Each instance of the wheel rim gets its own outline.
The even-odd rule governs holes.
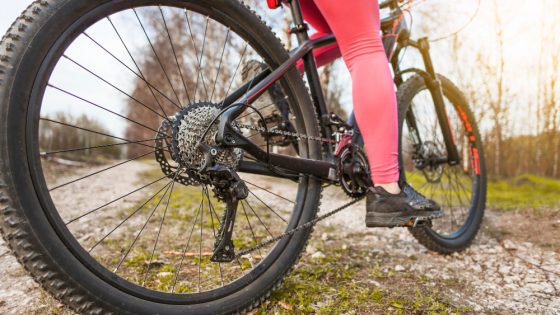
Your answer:
[[[198,303],[229,295],[259,276],[282,252],[289,240],[284,240],[234,262],[237,266],[228,272],[223,264],[210,265],[208,260],[222,208],[211,195],[211,186],[187,187],[168,180],[144,159],[152,156],[157,124],[153,124],[153,116],[160,120],[166,119],[173,107],[178,107],[192,99],[227,95],[227,91],[244,81],[225,80],[221,90],[215,78],[212,89],[204,86],[204,72],[191,79],[179,69],[187,57],[177,57],[178,46],[170,44],[167,53],[173,53],[170,64],[178,66],[174,75],[158,54],[158,42],[149,39],[165,38],[177,45],[166,18],[179,16],[186,9],[185,19],[189,30],[196,24],[205,29],[204,39],[189,36],[193,47],[209,47],[207,32],[209,28],[218,27],[225,17],[206,15],[205,9],[196,5],[177,1],[165,1],[170,6],[138,7],[132,10],[124,1],[116,6],[100,6],[81,18],[54,45],[37,78],[31,104],[40,104],[30,110],[28,126],[32,172],[39,197],[59,235],[82,263],[112,284],[143,298],[169,303]],[[236,248],[243,249],[296,225],[306,205],[305,200],[308,178],[297,182],[274,180],[274,190],[268,181],[253,175],[242,176],[251,190],[251,198],[239,205],[235,231],[241,236]],[[145,84],[144,95],[127,92],[126,82],[113,74],[100,76],[92,65],[71,55],[77,41],[86,41],[127,73]],[[87,94],[75,73],[80,72],[95,79],[98,83],[127,97],[129,107],[131,102],[153,115],[152,120],[141,121],[133,112],[126,114],[102,105],[109,97],[96,102],[93,94],[104,95],[100,90]],[[119,29],[122,22],[137,22],[139,36],[149,43],[143,47],[153,52],[153,65],[160,65],[162,82],[168,82],[170,89],[159,86],[143,72],[142,64],[134,58],[136,52]],[[122,178],[131,188],[123,194],[113,195],[112,189],[98,190],[116,180],[106,175],[131,163],[140,165],[137,176]],[[73,192],[88,189],[84,183],[102,176],[109,177],[88,187],[98,202],[78,211],[66,199]],[[102,129],[93,118],[101,114],[116,116],[134,127],[129,132],[114,135],[115,129]],[[89,138],[90,146],[70,146],[55,142],[51,135],[64,134],[66,139],[73,139],[71,132],[54,129],[51,125],[72,130],[75,134],[90,133],[103,139]],[[119,61],[115,51],[95,35],[100,22],[115,33],[114,48],[120,44],[122,56],[130,56],[129,62]],[[51,106],[65,113],[75,114],[75,103],[94,109],[76,122],[65,116],[53,117]],[[255,47],[246,41],[239,62],[230,66],[231,79],[237,79],[244,56],[260,56]],[[79,172],[68,171],[65,166],[53,166],[51,161],[39,160],[39,156],[54,157],[63,163],[80,159]],[[121,202],[120,208],[130,211],[117,214],[122,223],[108,224],[102,212],[116,207]],[[225,48],[230,36],[230,43],[246,40],[232,29],[222,28],[222,41]],[[147,13],[160,18],[160,35],[142,20]],[[305,128],[301,113],[291,105],[292,120],[298,131]],[[139,152],[126,152],[129,158],[122,160],[123,152],[113,152],[114,148],[123,145],[140,147]],[[171,221],[188,224],[166,236],[165,226]],[[137,223],[136,230],[123,228],[142,213],[147,220]],[[154,226],[149,244],[142,244],[142,236]],[[128,245],[122,246],[112,238],[117,230]],[[61,180],[56,176],[61,170],[71,173],[69,179]],[[57,79],[65,78],[69,72],[75,82],[57,83]],[[109,18],[87,24],[81,22],[110,14]],[[306,156],[306,143],[299,142],[299,155]],[[196,55],[193,67],[200,69],[203,59]],[[221,58],[215,74],[228,67]],[[270,100],[263,99],[259,108],[271,107]],[[245,114],[242,122],[253,121],[253,115]],[[184,235],[183,243],[172,242],[178,235]],[[71,227],[86,219],[88,226]],[[163,244],[176,246],[167,250],[159,249]],[[42,78],[50,78],[47,86],[41,86]],[[151,96],[154,101],[149,105],[142,100]],[[293,106],[293,96],[288,93],[287,102]],[[140,200],[133,197],[142,192],[146,198]],[[62,106],[61,95],[71,100]],[[56,61],[59,54],[66,64]],[[248,134],[253,138],[260,138],[260,134]],[[231,51],[223,48],[222,57]],[[196,252],[191,243],[198,241]],[[103,142],[107,137],[113,142]],[[179,92],[182,84],[185,92]],[[83,143],[79,139],[71,143]],[[191,197],[198,192],[199,198]]]
[[[447,94],[444,98],[446,111],[458,150],[461,162],[457,165],[429,163],[437,157],[446,157],[446,149],[430,92],[425,87],[416,94],[409,105],[416,118],[417,129],[423,142],[421,151],[414,148],[411,129],[406,120],[403,126],[402,147],[405,174],[408,181],[420,192],[427,197],[434,200],[440,204],[444,213],[443,217],[433,221],[429,231],[439,238],[450,240],[457,239],[466,233],[475,218],[478,205],[481,172],[476,135],[472,129],[472,125],[465,111],[458,102],[453,103]],[[413,161],[413,156],[421,156],[417,161]]]

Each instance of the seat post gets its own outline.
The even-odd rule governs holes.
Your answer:
[[[309,29],[303,18],[303,16],[299,0],[290,0],[289,2],[294,24],[294,26],[291,30],[291,33],[295,33],[297,37],[299,45],[301,45],[309,40],[308,29]]]
[[[332,132],[329,125],[330,121],[322,88],[313,52],[311,51],[302,58],[303,59],[304,67],[310,89],[312,100],[321,122],[321,135],[326,138],[330,137]],[[293,18],[294,26],[291,30],[291,33],[296,33],[299,45],[301,46],[309,42],[309,36],[308,32],[309,28],[304,20],[299,0],[290,0],[290,6]],[[324,151],[327,158],[331,158],[334,151],[334,149],[330,143],[322,143],[325,147]],[[340,0],[332,0],[336,2]]]

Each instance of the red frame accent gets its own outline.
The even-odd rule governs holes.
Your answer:
[[[267,4],[270,10],[271,9],[275,9],[281,6],[282,2],[281,0],[267,0]]]
[[[472,160],[474,170],[475,170],[476,175],[480,175],[480,160],[479,153],[477,148],[473,147],[472,149],[473,157],[473,162]]]
[[[476,139],[475,135],[473,135],[473,129],[471,124],[469,121],[466,113],[462,108],[458,107],[457,109],[459,112],[460,117],[465,125],[466,128],[469,135],[468,138],[471,143],[475,143]],[[478,149],[476,147],[472,147],[471,149],[472,155],[472,165],[474,172],[475,170],[476,175],[480,175],[480,158]]]
[[[335,151],[335,156],[339,156],[341,152],[344,147],[350,144],[352,144],[352,138],[350,135],[346,134],[342,136],[342,138],[337,147]]]

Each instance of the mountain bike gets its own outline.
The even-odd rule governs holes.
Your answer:
[[[232,0],[35,0],[14,23],[0,44],[0,226],[2,235],[20,262],[48,292],[78,312],[96,314],[218,314],[250,311],[270,295],[299,260],[316,222],[359,202],[371,185],[368,164],[354,119],[347,121],[328,111],[312,50],[336,42],[333,36],[310,40],[297,0],[288,1],[299,46],[288,53],[268,26],[249,7]],[[401,177],[442,205],[445,216],[435,221],[410,222],[409,231],[427,248],[446,255],[467,248],[479,230],[485,206],[486,170],[480,134],[467,101],[458,88],[434,70],[427,38],[412,40],[399,1],[389,0],[380,5],[392,12],[383,22],[384,41],[398,89]],[[338,207],[323,205],[325,212],[318,215],[322,190],[339,186],[351,201]],[[399,58],[405,48],[419,50],[425,69],[400,67]],[[303,59],[308,88],[294,64]],[[273,7],[283,3],[271,1]]]

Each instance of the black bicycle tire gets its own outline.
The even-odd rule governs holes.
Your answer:
[[[20,159],[27,149],[21,143],[25,133],[25,123],[15,117],[28,99],[32,78],[41,61],[38,51],[56,36],[60,30],[80,12],[77,8],[86,8],[111,1],[45,0],[37,0],[31,4],[13,24],[0,43],[0,229],[3,237],[17,258],[39,284],[55,297],[78,312],[91,314],[114,313],[147,313],[184,314],[188,312],[199,314],[243,313],[255,307],[274,291],[297,262],[306,245],[311,230],[302,231],[293,236],[285,255],[267,270],[272,270],[266,279],[262,277],[251,283],[250,288],[239,292],[238,296],[199,305],[166,305],[144,301],[126,294],[106,284],[77,262],[68,251],[50,226],[40,206],[29,178],[28,161]],[[232,17],[245,25],[247,30],[268,48],[269,56],[277,65],[288,58],[287,52],[268,26],[247,6],[236,1],[210,0],[203,4],[226,11],[230,9]],[[318,120],[305,86],[297,71],[293,68],[285,78],[296,92],[308,135],[319,136]],[[321,183],[310,179],[309,194],[306,199],[313,211],[303,212],[298,222],[306,222],[315,217],[320,198]],[[321,159],[321,145],[309,141],[310,158]]]
[[[454,85],[452,81],[441,75],[437,76],[441,82],[444,95],[455,106],[460,106],[464,111],[473,129],[473,133],[476,138],[476,148],[478,149],[480,165],[480,176],[478,186],[477,197],[474,207],[474,214],[464,232],[455,238],[447,238],[440,235],[428,226],[421,226],[408,229],[413,236],[424,246],[430,250],[442,254],[451,254],[455,252],[460,252],[468,248],[477,235],[483,220],[484,213],[486,202],[486,190],[487,186],[486,177],[486,166],[483,148],[479,130],[475,119],[466,99],[461,91]],[[399,88],[397,95],[399,107],[399,131],[401,136],[406,114],[415,96],[420,92],[427,89],[426,83],[423,77],[419,75],[415,75],[402,84]],[[402,146],[402,140],[399,136],[399,152],[401,152]],[[417,117],[420,121],[423,117]]]

